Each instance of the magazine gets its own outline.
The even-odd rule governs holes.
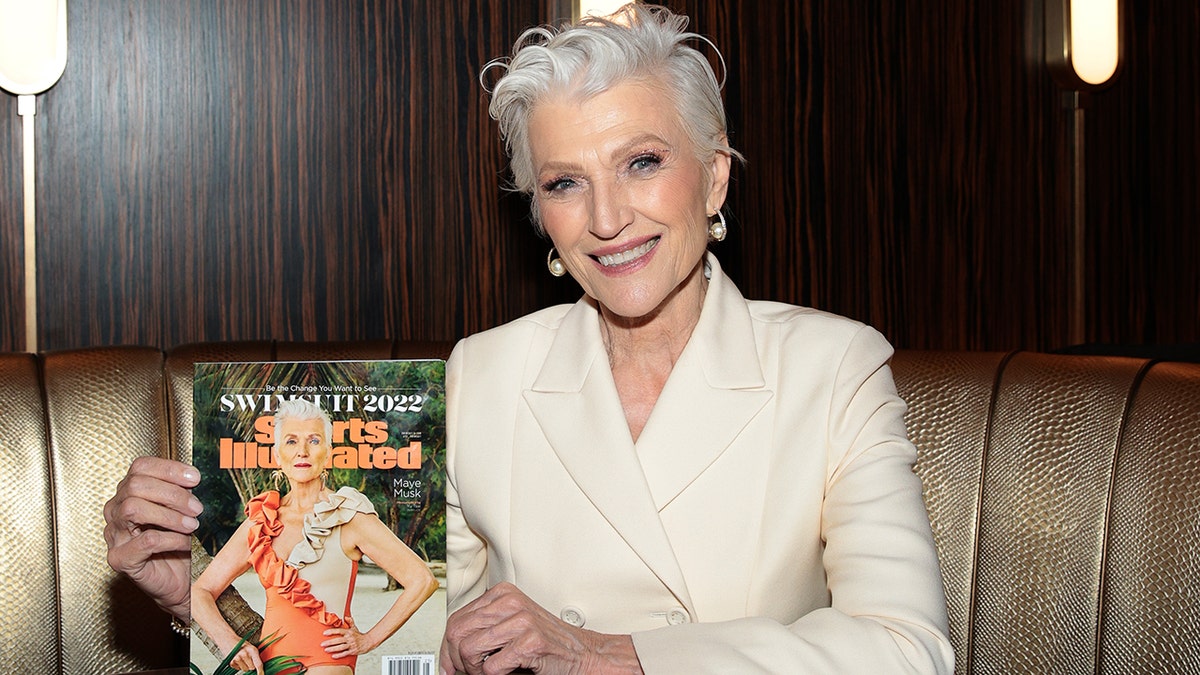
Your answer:
[[[259,650],[262,660],[291,666],[275,672],[298,673],[302,665],[345,662],[345,656],[321,646],[322,641],[363,632],[362,641],[369,642],[392,627],[383,615],[395,606],[410,614],[382,644],[356,656],[355,674],[433,675],[446,619],[444,454],[445,444],[445,363],[439,360],[205,363],[195,364],[193,462],[203,477],[193,492],[205,507],[192,545],[193,627],[189,654],[193,674],[235,673],[221,668],[226,656],[245,648],[229,641],[239,637]],[[210,597],[224,589],[217,602],[221,616],[215,621],[196,598]],[[209,633],[221,636],[224,648]]]

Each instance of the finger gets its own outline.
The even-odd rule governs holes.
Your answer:
[[[341,659],[358,653],[357,651],[350,648],[348,648],[338,651],[327,651],[331,658],[336,659]]]
[[[196,498],[189,496],[181,501],[186,510],[182,511],[177,508],[159,502],[137,497],[126,498],[119,506],[114,508],[113,516],[105,529],[105,535],[112,543],[123,544],[124,538],[137,536],[145,529],[160,529],[189,534],[197,528],[199,523],[197,516],[201,508],[198,501],[191,503]]]
[[[153,556],[171,552],[182,553],[190,552],[190,535],[159,530],[148,530],[135,537],[131,538],[121,545],[110,548],[107,555],[108,564],[116,571],[133,576],[137,574]]]
[[[458,643],[470,635],[489,630],[512,613],[512,609],[503,597],[494,592],[494,587],[455,612],[448,619],[444,634],[453,649],[458,649]]]
[[[114,499],[119,499],[120,503],[114,504],[116,515],[120,516],[120,508],[125,501],[136,498],[164,506],[189,515],[198,515],[202,510],[202,505],[189,488],[153,476],[141,475],[134,475],[126,478]]]
[[[352,655],[358,654],[363,651],[357,641],[350,636],[346,636],[344,640],[339,641],[326,647],[325,651],[334,659],[340,659]]]
[[[326,649],[326,651],[330,651],[330,648],[334,648],[342,645],[346,643],[348,639],[348,634],[337,629],[333,630],[326,630],[323,634],[331,638],[320,642],[320,646]]]
[[[460,661],[457,667],[470,675],[477,675],[481,673],[489,672],[486,668],[486,663],[492,658],[503,651],[506,646],[504,642],[498,642],[498,637],[494,634],[480,632],[462,641],[460,648]]]
[[[137,476],[148,476],[189,489],[198,485],[200,478],[200,473],[195,467],[178,461],[152,456],[142,456],[134,459],[127,473],[127,478]]]
[[[190,491],[199,477],[198,471],[188,465],[152,457],[143,457],[135,461],[125,478],[120,482],[114,496],[104,504],[103,512],[106,523],[127,527],[128,509],[127,503],[135,498],[164,506],[188,516],[197,516],[203,507]]]
[[[464,645],[470,635],[462,639],[452,642],[444,639],[442,645],[442,660],[443,668],[449,673],[477,673],[486,656],[473,648]]]
[[[443,638],[440,649],[438,661],[440,670],[443,675],[454,675],[457,671],[457,667],[448,642]]]
[[[476,630],[471,604],[468,605],[451,614],[448,618],[443,636],[442,647],[442,661],[443,667],[447,673],[466,672],[461,644]]]
[[[514,624],[509,621],[514,611],[519,611],[519,599],[525,596],[510,585],[502,584],[492,588],[450,616],[444,632],[443,643],[455,670],[473,675],[483,672],[484,661],[507,644],[513,633]]]
[[[546,631],[553,631],[557,626],[558,618],[543,617],[544,611],[519,593],[509,599],[522,600],[515,603],[504,602],[510,612],[502,617],[485,631],[479,632],[463,641],[462,652],[465,656],[468,673],[481,673],[485,675],[496,675],[520,669],[531,669],[537,666],[536,659],[541,659],[553,652],[555,642]],[[538,619],[552,618],[552,624],[546,625]],[[569,659],[570,654],[557,654]]]
[[[248,652],[252,662],[252,669],[259,675],[263,675],[264,669],[263,662],[257,649],[249,648]]]
[[[240,672],[253,669],[254,665],[247,651],[242,650],[231,660],[230,665],[236,668]]]
[[[515,617],[502,625],[498,625],[495,630],[507,635],[504,646],[496,651],[484,654],[479,673],[486,675],[500,675],[519,670],[537,670],[539,664],[545,665],[546,657],[551,656],[553,641],[521,618]],[[556,654],[566,662],[571,658],[571,654]]]
[[[479,672],[483,675],[501,675],[510,673],[523,667],[519,658],[514,654],[515,650],[510,646],[486,656],[482,664]]]

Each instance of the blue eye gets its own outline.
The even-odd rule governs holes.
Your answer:
[[[310,444],[316,445],[320,445],[321,441],[319,437],[314,436],[309,439]]]
[[[549,193],[561,191],[571,188],[576,184],[574,180],[569,178],[556,178],[545,183],[541,186],[543,191]]]
[[[651,170],[661,164],[662,159],[659,155],[652,153],[647,153],[635,157],[630,163],[630,169],[637,171],[642,171]]]

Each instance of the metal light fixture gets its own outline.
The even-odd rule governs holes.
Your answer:
[[[1078,91],[1092,90],[1104,87],[1112,81],[1120,68],[1122,43],[1121,36],[1122,11],[1121,0],[1045,0],[1045,51],[1048,68],[1058,83],[1068,89]]]
[[[1086,308],[1087,301],[1086,240],[1085,102],[1088,92],[1099,90],[1112,83],[1121,65],[1123,0],[1044,0],[1044,42],[1047,67],[1057,83],[1069,91],[1065,101],[1071,112],[1072,155],[1071,236],[1072,241],[1068,339],[1072,344],[1081,344],[1087,341]]]
[[[36,241],[34,118],[36,111],[36,96],[55,84],[64,72],[67,54],[66,0],[0,0],[0,87],[17,95],[18,113],[23,119],[25,329],[25,351],[35,352],[37,347]]]

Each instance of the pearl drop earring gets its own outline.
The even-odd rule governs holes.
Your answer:
[[[547,267],[550,273],[556,277],[561,277],[565,275],[567,270],[561,258],[555,257],[555,249],[552,247],[549,252],[547,258]]]
[[[719,208],[715,214],[719,220],[709,224],[709,240],[719,242],[724,240],[728,233],[726,221],[722,212]]]

